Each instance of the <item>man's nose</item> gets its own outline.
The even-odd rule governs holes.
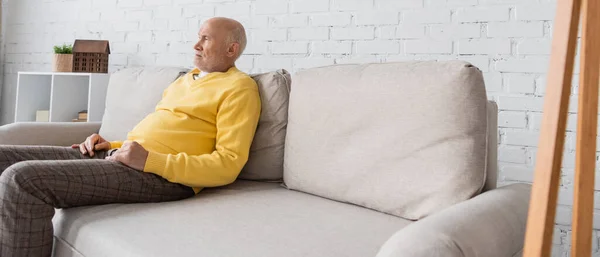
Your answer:
[[[202,50],[202,46],[201,46],[200,42],[198,42],[194,45],[194,49],[197,50]]]

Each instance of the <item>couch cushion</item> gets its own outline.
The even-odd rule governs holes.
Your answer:
[[[487,145],[486,176],[486,180],[485,185],[483,191],[488,191],[497,188],[498,157],[498,124],[498,105],[493,101],[488,101],[487,106]]]
[[[143,68],[129,68],[118,71],[111,76],[106,98],[106,108],[99,134],[109,141],[118,140],[124,140],[131,129],[147,115],[154,111],[156,105],[160,100],[164,90],[181,75],[187,73],[189,69],[174,67],[147,67]],[[247,163],[240,174],[240,178],[256,180],[281,180],[283,176],[283,155],[287,122],[288,103],[291,79],[289,73],[285,69],[271,72],[250,75],[258,84],[262,105],[260,118]]]
[[[239,177],[244,179],[259,180],[281,180],[283,177],[283,158],[288,115],[288,105],[291,81],[290,74],[285,70],[278,70],[276,71],[251,75],[258,85],[262,105],[260,118],[250,151],[249,158]]]
[[[178,77],[188,70],[184,68],[168,67],[145,67],[143,68],[131,68],[123,69],[112,74],[110,79],[106,97],[106,106],[99,134],[109,141],[126,139],[128,132],[147,115],[154,111],[156,105],[160,100],[165,89]]]
[[[229,186],[204,190],[195,197],[177,202],[146,204],[117,204],[59,210],[54,219],[57,252],[63,253],[60,257],[83,256],[87,257],[106,256],[167,256],[228,257],[234,256],[287,257],[322,257],[354,257],[375,256],[382,244],[397,231],[411,223],[402,219],[353,205],[341,203],[311,195],[284,189],[277,184],[263,182],[239,181]]]
[[[486,93],[481,72],[470,64],[460,61],[435,62],[427,61],[360,65],[339,65],[300,71],[294,78],[294,89],[291,93],[284,165],[284,182],[289,188],[371,208],[408,219],[415,220],[472,197],[481,191],[485,181],[486,159]]]

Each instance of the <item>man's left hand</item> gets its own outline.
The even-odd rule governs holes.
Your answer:
[[[123,163],[125,165],[137,170],[143,171],[147,157],[148,157],[149,152],[143,148],[140,144],[134,141],[125,141],[120,149],[119,149],[110,156],[105,158],[110,161],[115,161]]]

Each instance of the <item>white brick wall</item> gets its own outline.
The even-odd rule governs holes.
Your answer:
[[[374,39],[374,27],[356,27],[354,28],[332,28],[331,38],[335,40],[365,40]]]
[[[315,14],[311,16],[311,25],[314,26],[327,26],[342,27],[350,25],[352,16],[350,13],[328,13],[324,14]]]
[[[459,8],[457,9],[456,16],[458,22],[481,22],[504,21],[509,21],[509,6],[485,6],[485,7]]]
[[[425,36],[425,26],[423,25],[401,24],[402,25],[395,26],[395,32],[393,37],[392,35],[392,38],[403,39],[409,39],[424,38]]]
[[[442,23],[450,23],[451,19],[451,13],[449,9],[425,9],[423,10],[412,10],[404,12],[402,21],[406,23],[431,24]]]
[[[480,38],[481,34],[481,24],[477,23],[464,23],[462,24],[448,24],[432,25],[429,27],[430,31],[430,36],[435,39],[440,39],[463,38]]]
[[[510,73],[506,73],[506,78],[507,88],[510,93],[519,94],[533,94],[535,91],[535,76],[526,74],[515,73],[515,74]]]
[[[292,0],[290,1],[291,11],[293,13],[304,13],[321,12],[325,12],[329,10],[329,1],[315,0]]]
[[[352,50],[352,43],[350,42],[341,42],[329,41],[326,41],[322,42],[313,42],[313,53],[320,54],[350,54]]]
[[[356,14],[356,25],[391,25],[398,24],[399,20],[399,12],[360,12]]]
[[[516,37],[525,38],[536,38],[543,37],[543,22],[492,22],[488,24],[488,36],[494,38],[512,38]]]
[[[203,0],[83,0],[73,1],[1,0],[5,5],[3,12],[5,34],[0,36],[0,73],[3,77],[1,118],[3,123],[12,122],[17,71],[51,70],[53,44],[70,43],[76,38],[109,39],[111,43],[110,71],[130,66],[159,65],[191,66],[192,45],[201,22],[215,15],[232,17],[241,21],[247,28],[249,42],[246,53],[237,63],[246,72],[258,72],[283,68],[293,72],[303,69],[332,64],[421,60],[444,60],[459,59],[471,62],[483,71],[489,98],[499,103],[499,148],[500,184],[532,181],[541,119],[554,16],[556,9],[556,0]],[[577,96],[572,96],[568,121],[561,195],[554,240],[554,256],[566,256],[570,245],[570,204],[568,192],[572,190],[577,102]],[[600,256],[596,237],[594,245],[595,256]],[[578,82],[577,71],[573,84]],[[594,217],[600,220],[600,211]]]
[[[312,27],[307,27],[303,28],[294,28],[289,30],[290,40],[325,40],[329,39],[329,28],[323,27],[316,28]]]
[[[491,55],[502,54],[511,54],[511,40],[506,38],[501,39],[463,39],[458,41],[459,54],[487,54]]]
[[[283,15],[272,17],[271,16],[271,21],[270,23],[271,27],[278,28],[291,28],[298,27],[303,28],[307,26],[308,22],[308,16],[306,15],[301,14],[299,15]]]
[[[448,54],[452,53],[453,49],[452,45],[452,41],[443,41],[431,40],[410,40],[405,42],[405,49],[406,53],[411,54]]]

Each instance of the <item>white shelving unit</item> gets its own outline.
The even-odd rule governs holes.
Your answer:
[[[101,121],[105,107],[105,101],[109,78],[109,74],[87,73],[38,72],[18,72],[15,114],[15,122],[36,122],[36,111],[41,110],[49,110],[49,122],[70,122],[77,117],[78,113],[83,110],[88,110],[88,122],[96,122]]]

